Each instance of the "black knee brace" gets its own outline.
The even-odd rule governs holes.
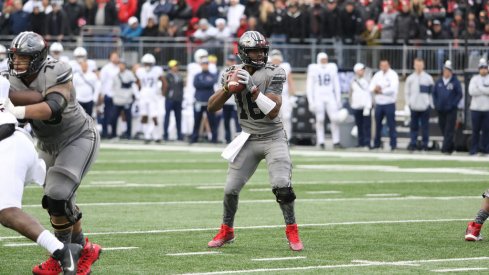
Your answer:
[[[296,196],[294,192],[292,187],[284,187],[282,188],[273,188],[272,191],[275,195],[276,197],[276,201],[281,204],[289,203],[293,202],[296,198]]]
[[[70,227],[82,218],[82,214],[77,206],[72,204],[71,200],[57,200],[53,199],[46,195],[44,195],[42,201],[42,208],[47,209],[50,216],[61,217],[67,217],[68,222],[64,224],[54,224],[51,218],[51,224],[54,229],[62,230]]]

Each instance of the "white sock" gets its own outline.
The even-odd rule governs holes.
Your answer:
[[[64,244],[57,239],[54,235],[47,230],[44,230],[39,236],[36,241],[40,246],[44,248],[50,252],[50,254],[53,254],[56,250],[64,248]]]
[[[154,125],[153,122],[151,122],[143,124],[143,128],[144,136],[146,140],[151,140],[153,136]]]

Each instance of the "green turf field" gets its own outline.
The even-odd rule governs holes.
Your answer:
[[[176,147],[159,146],[163,151],[146,150],[108,149],[104,146],[96,163],[79,189],[78,200],[84,216],[84,228],[89,238],[106,249],[92,269],[94,274],[235,274],[255,272],[261,274],[321,274],[328,273],[351,274],[378,273],[391,274],[448,272],[452,271],[489,272],[489,241],[468,244],[462,239],[467,222],[474,217],[481,201],[480,195],[489,185],[489,158],[442,160],[441,156],[323,152],[295,149],[292,155],[294,164],[293,181],[297,195],[296,213],[305,250],[298,253],[289,250],[285,238],[282,214],[269,187],[266,167],[263,162],[240,195],[241,202],[236,219],[236,242],[219,249],[207,249],[207,242],[216,234],[221,221],[223,189],[227,165],[217,150],[206,146],[202,153],[194,146],[191,151],[183,151],[189,147]],[[29,274],[32,266],[46,259],[47,255],[44,250],[4,228],[0,228],[0,274]],[[26,189],[24,195],[24,209],[38,218],[49,229],[48,215],[40,206],[42,189],[33,186]]]

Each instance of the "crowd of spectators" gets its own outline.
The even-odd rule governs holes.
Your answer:
[[[186,37],[196,43],[219,43],[220,40],[239,36],[247,30],[257,30],[269,37],[291,43],[303,43],[308,38],[329,38],[340,39],[345,43],[374,45],[379,38],[384,43],[405,43],[413,39],[429,40],[448,39],[476,39],[489,40],[488,1],[484,0],[355,0],[195,0],[64,0],[0,0],[2,7],[0,18],[0,35],[15,35],[23,31],[32,30],[51,40],[61,40],[69,36],[78,35],[83,25],[114,26],[121,26],[123,39],[128,42],[135,37]]]

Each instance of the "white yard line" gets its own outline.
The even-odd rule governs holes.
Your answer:
[[[106,251],[123,250],[128,250],[137,249],[140,247],[102,247],[102,251]]]
[[[192,273],[186,273],[182,275],[206,275],[229,274],[252,273],[279,272],[277,271],[290,271],[313,270],[329,269],[346,268],[364,267],[375,266],[398,266],[404,263],[420,264],[424,263],[441,262],[473,261],[485,260],[489,260],[489,257],[479,257],[475,258],[463,258],[443,259],[423,260],[419,260],[396,262],[371,262],[367,261],[359,263],[332,265],[307,266],[299,267],[270,268],[240,270],[218,271],[214,272]]]
[[[206,251],[202,252],[196,252],[178,253],[173,253],[165,254],[168,256],[185,256],[202,255],[209,255],[222,254],[222,252],[216,251]]]
[[[293,260],[306,259],[306,256],[297,256],[293,257],[288,257],[270,258],[260,258],[250,259],[253,261],[284,261]]]
[[[385,197],[375,198],[377,197],[367,198],[363,197],[357,198],[329,198],[307,199],[297,199],[296,201],[303,203],[335,202],[343,202],[360,201],[364,202],[393,201],[405,201],[428,200],[453,200],[480,199],[480,196],[444,196],[440,197],[420,196],[408,196],[406,197]],[[222,200],[216,200],[214,201],[172,201],[150,202],[110,202],[88,203],[77,203],[77,205],[86,207],[95,206],[143,206],[166,205],[197,205],[218,204],[222,204]],[[252,204],[261,203],[274,203],[277,201],[270,199],[265,199],[261,200],[240,200],[241,205],[250,203]],[[23,208],[37,208],[41,207],[40,204],[34,204],[30,205],[23,205]]]
[[[224,173],[228,170],[226,169],[174,169],[170,169],[164,170],[166,169],[144,170],[135,170],[93,170],[88,173],[92,175],[124,174],[167,174],[171,173],[171,174],[194,173],[199,173],[197,174],[206,173]]]
[[[271,192],[271,188],[251,188],[249,189],[244,189],[245,191],[248,190],[250,192]]]
[[[196,189],[203,189],[201,190],[210,189],[224,189],[224,184],[220,185],[218,185],[212,186],[213,185],[203,186],[197,186]]]
[[[327,171],[372,171],[376,172],[405,173],[414,173],[418,174],[420,173],[435,174],[439,173],[444,174],[454,174],[477,175],[489,175],[489,171],[485,171],[481,170],[464,168],[438,168],[434,167],[426,168],[404,168],[396,166],[392,166],[368,165],[349,165],[343,164],[341,165],[297,165],[295,169],[305,169]]]
[[[400,196],[400,194],[396,193],[380,193],[376,194],[367,194],[364,196],[369,197],[393,197]]]
[[[20,247],[33,246],[37,246],[37,243],[31,242],[27,243],[7,243],[2,246],[7,247]]]
[[[290,150],[292,156],[315,157],[334,157],[357,158],[370,158],[388,160],[425,160],[448,161],[481,162],[489,162],[489,157],[473,157],[465,155],[456,155],[446,156],[438,153],[428,154],[387,153],[379,152],[364,152],[342,151],[319,151],[312,147],[295,147]],[[133,144],[111,143],[101,142],[101,149],[135,150],[148,151],[188,152],[205,153],[221,153],[224,148],[223,146],[207,146],[199,145],[193,146],[183,145],[153,145]],[[222,160],[223,164],[226,160]]]
[[[326,190],[322,191],[308,191],[304,193],[311,194],[338,194],[342,193],[342,191],[330,190]]]
[[[115,180],[113,181],[93,181],[89,182],[89,184],[98,185],[121,185],[126,183],[125,181]]]
[[[431,270],[432,272],[441,273],[455,272],[472,271],[477,271],[488,270],[489,268],[454,268],[450,269],[439,269]]]
[[[299,227],[324,227],[333,226],[356,225],[368,225],[391,224],[406,224],[417,223],[450,222],[461,221],[465,222],[471,220],[470,218],[450,218],[448,219],[433,219],[411,220],[396,220],[374,221],[366,221],[344,222],[325,223],[317,224],[299,224]],[[83,234],[88,236],[99,235],[124,235],[147,234],[181,233],[188,232],[211,231],[219,230],[219,228],[212,227],[210,228],[200,228],[166,229],[157,230],[125,231],[103,232],[88,232]],[[279,225],[248,226],[234,227],[238,230],[245,230],[249,229],[253,230],[258,229],[263,229],[284,228],[283,224]],[[26,237],[20,236],[6,236],[4,237],[0,237],[0,241],[16,239],[23,239]]]

